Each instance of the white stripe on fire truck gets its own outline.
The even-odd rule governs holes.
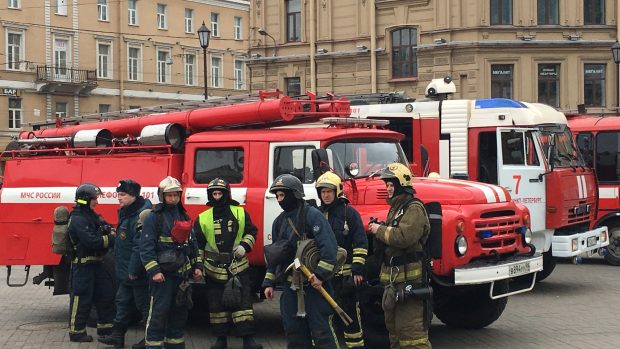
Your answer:
[[[206,188],[194,187],[187,187],[185,191],[185,205],[205,205],[207,201],[207,193]],[[241,204],[244,205],[246,201],[247,187],[235,187],[231,188],[231,197]]]
[[[599,188],[599,197],[603,199],[615,199],[619,197],[619,192],[618,188]]]
[[[12,188],[4,187],[1,192],[0,198],[0,202],[5,203],[35,204],[42,203],[46,203],[51,204],[55,203],[62,204],[73,203],[75,198],[75,192],[78,187],[22,187]],[[116,187],[100,187],[102,194],[98,200],[99,204],[118,204],[116,191]],[[155,204],[159,202],[157,195],[157,187],[142,187],[141,195]]]
[[[581,199],[583,198],[583,194],[582,183],[580,179],[580,176],[577,176],[576,178],[578,189],[579,198]]]
[[[584,175],[580,175],[580,176],[582,183],[583,193],[583,197],[584,199],[587,198],[587,182]]]
[[[477,189],[483,192],[487,200],[487,203],[497,203],[498,199],[494,190],[490,188],[493,186],[482,184],[483,183],[468,182],[458,181],[463,185],[469,186]],[[453,180],[446,179],[442,179],[438,178],[439,179],[433,179],[434,181],[450,183],[454,183]]]

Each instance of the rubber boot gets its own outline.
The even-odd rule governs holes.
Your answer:
[[[145,339],[143,339],[137,343],[132,345],[132,349],[145,349]]]
[[[91,342],[93,341],[93,337],[85,333],[82,333],[78,334],[74,334],[76,335],[70,334],[70,341],[73,342]]]
[[[227,347],[227,337],[225,336],[218,336],[216,341],[211,347],[211,349],[226,349]]]
[[[248,335],[243,337],[243,349],[263,349],[263,346],[257,343],[255,340],[253,335]]]
[[[111,334],[98,337],[98,341],[101,343],[112,346],[116,349],[124,348],[125,330],[121,328],[115,324]]]

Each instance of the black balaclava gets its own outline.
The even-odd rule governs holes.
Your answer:
[[[283,200],[278,202],[280,206],[284,211],[289,212],[297,208],[299,204],[299,200],[295,197],[293,192],[290,190],[281,190],[284,194],[284,198]]]
[[[210,206],[215,207],[213,208],[218,207],[227,206],[229,203],[229,192],[225,190],[215,189],[217,190],[212,190],[208,191],[208,200],[207,204]],[[222,192],[222,196],[219,200],[215,200],[213,196],[213,192],[215,191],[218,190]]]
[[[393,184],[394,186],[394,192],[393,197],[395,197],[405,192],[404,188],[400,185],[400,183],[397,179],[393,178],[383,180],[386,182],[389,182]]]

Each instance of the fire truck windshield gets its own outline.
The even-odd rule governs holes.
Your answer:
[[[360,178],[369,176],[378,173],[389,164],[395,162],[399,162],[408,166],[404,153],[398,141],[369,139],[356,139],[354,140],[341,141],[329,144],[326,148],[332,162],[332,168],[345,178]],[[359,169],[356,174],[346,170],[353,167]]]
[[[552,126],[554,127],[545,127],[541,128],[541,141],[544,154],[550,164],[552,163],[554,167],[582,167],[586,165],[575,145],[570,129],[564,125],[560,125],[564,127]],[[550,154],[549,149],[553,144],[553,153]]]

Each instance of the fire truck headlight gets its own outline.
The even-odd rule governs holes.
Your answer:
[[[529,228],[523,227],[523,238],[524,244],[530,244],[532,240],[532,232]]]
[[[572,250],[573,252],[578,250],[578,239],[572,239]]]
[[[466,238],[462,235],[458,235],[455,242],[455,249],[456,251],[459,256],[464,256],[467,251],[467,243]]]

